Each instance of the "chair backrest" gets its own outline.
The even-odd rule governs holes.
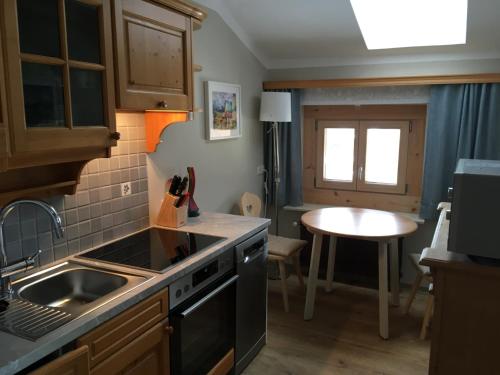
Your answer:
[[[241,215],[246,216],[260,217],[262,204],[261,200],[258,196],[254,194],[249,192],[244,192],[240,198],[239,205]]]

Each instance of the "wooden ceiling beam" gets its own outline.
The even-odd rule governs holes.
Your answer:
[[[488,74],[454,75],[420,76],[406,77],[390,77],[368,78],[335,79],[313,80],[298,80],[276,81],[267,81],[263,83],[264,90],[281,89],[296,89],[319,88],[350,88],[396,86],[437,85],[446,84],[483,83],[500,83],[500,73],[490,73]]]

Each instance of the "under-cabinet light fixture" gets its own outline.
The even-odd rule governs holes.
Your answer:
[[[467,0],[350,0],[355,15],[368,50],[379,49],[466,44],[467,16]]]

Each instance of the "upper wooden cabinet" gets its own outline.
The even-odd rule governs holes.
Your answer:
[[[0,74],[5,73],[6,104],[8,124],[3,133],[8,129],[8,152],[2,154],[2,136],[0,131],[0,171],[4,171],[0,184],[0,204],[3,200],[1,194],[17,189],[32,193],[43,186],[65,187],[58,192],[71,193],[74,189],[81,169],[88,160],[109,155],[110,147],[116,145],[115,106],[111,14],[111,6],[109,0],[3,0],[1,6],[3,68]],[[44,166],[44,171],[34,175],[43,175],[44,181],[35,178],[25,179],[26,171],[20,169]],[[65,175],[60,168],[67,170]]]
[[[203,19],[204,15],[201,11],[184,3],[175,1],[113,0],[114,37],[115,48],[117,99],[117,105],[118,109],[137,110],[154,110],[193,111],[193,97],[192,42],[191,38],[193,25],[193,18],[198,20]]]
[[[193,98],[191,37],[194,20],[199,24],[206,16],[201,10],[179,0],[0,0],[0,206],[13,199],[21,197],[38,197],[50,194],[71,194],[75,192],[81,170],[89,160],[110,156],[110,148],[116,145],[119,135],[116,131],[115,108],[141,111],[153,109],[180,111],[193,111]]]
[[[117,143],[112,135],[115,131],[112,45],[110,16],[111,12],[109,1],[101,0],[46,0],[42,2],[34,0],[4,0],[4,7],[6,68],[8,78],[9,118],[11,133],[11,150],[13,158],[28,153],[69,150],[88,148],[104,150]],[[56,162],[61,162],[64,155],[58,153]],[[72,161],[72,151],[66,158]]]

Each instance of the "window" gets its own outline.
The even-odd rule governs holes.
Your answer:
[[[418,212],[420,204],[427,105],[363,105],[359,106],[333,105],[303,106],[303,194],[305,202],[346,206],[352,206],[409,212]]]
[[[317,125],[317,148],[319,165],[317,169],[316,186],[324,188],[334,188],[348,190],[394,193],[404,193],[406,186],[406,168],[409,121],[319,121]]]

